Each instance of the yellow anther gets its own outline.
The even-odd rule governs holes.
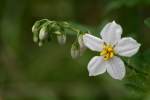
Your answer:
[[[107,60],[109,60],[109,53],[107,53],[104,57],[105,62]]]
[[[100,52],[101,57],[102,56],[108,53],[107,52],[106,50],[102,50],[104,51]]]
[[[109,59],[105,57],[104,56],[104,60],[107,61]]]
[[[110,52],[110,56],[108,57],[112,58],[114,56],[114,52]]]
[[[109,60],[110,59],[114,56],[114,50],[112,46],[110,45],[103,45],[103,49],[100,53],[101,56],[103,56],[105,61]]]
[[[105,56],[104,55],[104,60],[107,61],[109,59]]]
[[[113,50],[113,48],[111,47],[109,47],[107,48],[108,52],[112,52]]]

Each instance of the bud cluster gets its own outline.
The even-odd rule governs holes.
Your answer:
[[[64,45],[66,42],[66,36],[67,32],[65,31],[69,30],[76,33],[77,34],[77,38],[75,42],[72,45],[71,50],[71,54],[72,58],[77,58],[82,55],[86,48],[83,42],[83,36],[85,33],[80,31],[80,30],[77,29],[72,26],[67,22],[61,22],[51,21],[47,19],[41,19],[43,20],[36,21],[33,26],[32,28],[33,36],[33,40],[36,44],[37,42],[39,46],[42,46],[44,42],[51,40],[52,40],[52,37],[55,36],[57,37],[57,40],[60,45]]]
[[[59,44],[65,44],[66,42],[66,35],[63,28],[65,24],[65,27],[67,27],[67,23],[66,22],[60,23],[55,22],[57,21],[49,21],[48,19],[44,19],[42,20],[36,21],[32,28],[33,36],[33,40],[34,42],[39,44],[39,46],[42,46],[45,41],[51,40],[51,39],[53,35],[57,35],[57,39]]]

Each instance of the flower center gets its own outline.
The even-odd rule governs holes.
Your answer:
[[[103,49],[100,53],[101,56],[103,56],[105,61],[109,60],[110,59],[114,56],[115,53],[112,45],[110,45],[104,44],[103,47]]]

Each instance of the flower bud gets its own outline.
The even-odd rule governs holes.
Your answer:
[[[83,41],[83,35],[81,33],[78,37],[78,42],[80,46],[80,56],[82,56],[82,55],[86,49],[86,47]]]
[[[43,19],[43,20],[36,21],[32,28],[33,36],[33,40],[34,42],[38,42],[39,35],[39,31],[42,25],[43,24],[47,21],[49,21],[47,19]]]
[[[33,25],[32,29],[33,35],[33,40],[34,42],[38,42],[38,33],[40,25],[40,22],[38,21]]]
[[[40,26],[40,22],[38,20],[33,26],[32,28],[32,32],[35,34],[36,33],[38,33],[38,29]]]
[[[40,48],[43,44],[43,43],[41,40],[38,44]]]
[[[33,35],[34,34],[38,34],[38,32],[40,28],[40,26],[46,22],[47,21],[49,21],[47,19],[43,19],[43,20],[36,21],[32,28]]]
[[[63,24],[62,22],[63,27],[69,27],[69,23],[64,21]]]
[[[53,32],[57,35],[60,35],[63,34],[59,31],[58,31]]]
[[[39,39],[42,40],[46,39],[48,37],[48,33],[47,26],[43,26],[40,30],[39,35]]]
[[[62,45],[64,45],[66,42],[66,35],[64,34],[60,34],[62,35],[57,35],[57,39],[59,44]]]
[[[73,44],[71,48],[71,55],[73,59],[75,59],[79,57],[80,55],[80,50],[77,45]]]
[[[38,42],[38,37],[37,36],[33,36],[33,40],[34,42]]]
[[[80,46],[80,48],[85,48],[85,46],[83,40],[83,35],[79,35],[78,38],[78,42]]]

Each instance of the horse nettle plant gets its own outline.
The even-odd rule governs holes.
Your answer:
[[[135,54],[139,50],[140,46],[140,44],[135,40],[131,38],[121,38],[122,31],[122,27],[114,21],[107,24],[106,25],[101,32],[101,35],[102,39],[96,37],[88,33],[92,33],[86,30],[85,32],[84,32],[79,29],[76,28],[67,22],[65,21],[59,22],[55,21],[51,21],[47,19],[43,19],[43,20],[36,21],[32,28],[33,35],[33,39],[36,44],[37,42],[39,46],[42,46],[44,42],[51,40],[55,35],[57,38],[58,43],[62,45],[66,43],[67,34],[68,32],[66,31],[72,32],[76,34],[76,38],[74,42],[71,47],[71,51],[70,51],[72,58],[76,59],[77,58],[83,55],[83,54],[87,47],[93,51],[97,51],[100,52],[99,55],[92,58],[88,65],[89,76],[95,76],[103,73],[107,70],[108,73],[115,79],[122,80],[124,77],[126,72],[125,67],[125,65],[128,66],[137,72],[141,72],[125,62],[127,61],[125,60],[124,59],[125,63],[120,59],[118,55],[129,57]]]

